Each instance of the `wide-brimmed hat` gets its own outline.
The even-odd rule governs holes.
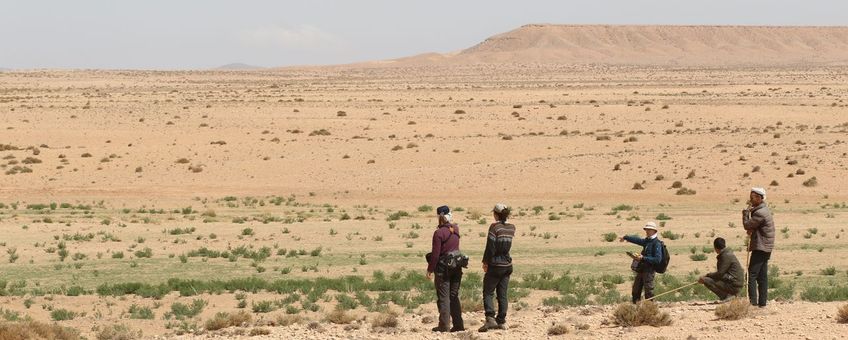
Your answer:
[[[655,222],[649,222],[644,225],[643,229],[648,230],[652,230],[657,231],[657,226]]]

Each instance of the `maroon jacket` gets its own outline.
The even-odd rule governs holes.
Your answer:
[[[459,230],[456,224],[450,223],[452,224],[445,224],[439,225],[438,229],[434,232],[432,240],[432,256],[429,258],[427,271],[431,273],[435,271],[436,265],[440,256],[459,249]],[[453,228],[453,232],[451,232],[451,227]]]

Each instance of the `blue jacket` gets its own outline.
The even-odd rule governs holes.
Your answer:
[[[624,237],[625,240],[631,243],[639,245],[643,247],[641,254],[643,257],[643,261],[651,265],[651,267],[658,265],[662,262],[663,255],[662,252],[662,246],[658,237],[653,239],[647,238],[640,238],[628,235]]]

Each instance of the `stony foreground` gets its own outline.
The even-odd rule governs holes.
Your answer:
[[[473,312],[464,314],[469,331],[450,334],[436,334],[428,331],[435,323],[422,323],[422,320],[431,321],[433,316],[402,315],[398,327],[393,329],[373,329],[369,320],[356,321],[348,325],[336,325],[323,322],[319,324],[297,324],[285,327],[265,327],[270,333],[266,335],[249,336],[251,329],[232,328],[209,334],[176,337],[182,339],[234,338],[269,339],[385,339],[390,337],[400,339],[511,339],[564,338],[588,339],[601,338],[645,339],[777,339],[842,339],[848,332],[848,324],[840,324],[835,321],[836,310],[842,303],[837,302],[825,303],[796,302],[786,303],[776,302],[763,309],[754,309],[750,318],[734,321],[717,320],[714,313],[717,304],[700,302],[662,304],[662,310],[669,313],[674,321],[673,325],[665,327],[644,326],[628,328],[615,326],[610,320],[614,306],[597,306],[577,307],[556,311],[543,307],[514,312],[509,321],[510,330],[479,333],[475,330],[481,325],[482,313]],[[569,333],[559,336],[547,335],[552,325],[566,325]]]

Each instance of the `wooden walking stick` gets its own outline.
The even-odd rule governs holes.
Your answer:
[[[749,273],[750,261],[750,248],[751,236],[749,233],[747,238],[746,245],[746,267],[744,271],[745,272],[744,277],[745,277],[743,289],[747,290],[749,278],[748,271]]]
[[[750,233],[745,230],[747,235],[745,247],[746,247],[746,266],[744,269],[744,283],[743,290],[744,288],[747,296],[747,290],[749,278],[748,274],[750,266],[750,254],[752,233]],[[751,203],[749,199],[746,210],[749,215],[751,208]],[[745,216],[748,216],[743,214],[743,227],[744,229]]]
[[[645,300],[652,300],[658,297],[683,289],[699,283],[700,282],[696,281],[695,282],[682,286],[666,292],[659,294]]]

